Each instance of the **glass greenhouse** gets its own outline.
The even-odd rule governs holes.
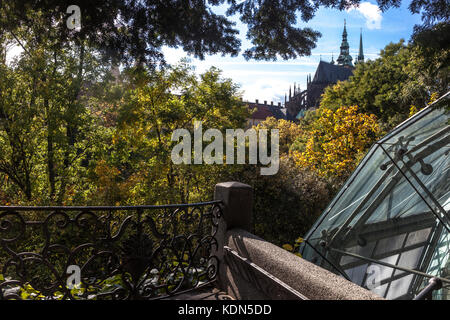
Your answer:
[[[442,289],[433,292],[433,299],[450,299],[450,268],[449,253],[450,239],[449,235],[450,221],[449,217],[450,203],[450,119],[450,92],[437,101],[401,124],[386,136],[375,144],[335,198],[307,234],[301,252],[304,258],[331,271],[341,275],[353,282],[387,299],[412,299],[427,285],[430,278],[437,277],[442,281]]]

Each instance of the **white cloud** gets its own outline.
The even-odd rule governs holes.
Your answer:
[[[309,74],[309,72],[299,71],[285,71],[263,70],[253,70],[244,69],[240,70],[224,70],[223,72],[224,76],[235,79],[238,79],[242,77],[269,77],[273,78],[274,77],[286,77],[299,76],[297,77],[305,76]]]
[[[381,11],[378,6],[369,2],[363,2],[358,5],[348,10],[350,12],[354,10],[358,11],[359,13],[363,15],[366,20],[366,25],[368,29],[379,29],[381,28],[382,16]]]
[[[242,57],[235,58],[212,56],[207,56],[205,60],[192,59],[192,63],[195,67],[196,72],[200,73],[204,72],[212,66],[216,66],[223,71],[222,75],[226,78],[231,78],[236,83],[240,85],[240,91],[242,91],[244,100],[255,102],[256,98],[262,103],[265,99],[269,104],[271,100],[276,104],[279,102],[284,102],[284,94],[289,92],[289,87],[296,83],[301,85],[302,90],[306,87],[306,75],[310,74],[314,75],[315,69],[319,61],[319,58],[307,57],[303,57],[293,60],[285,61],[281,60],[277,61],[245,61]],[[167,61],[172,64],[176,63],[182,58],[186,56],[182,49],[177,49],[165,47],[163,52]]]
[[[243,84],[241,89],[244,91],[244,100],[254,102],[257,98],[262,104],[265,99],[269,104],[271,100],[276,104],[279,102],[284,102],[284,93],[288,91],[291,83],[285,80],[268,77],[266,78],[261,78],[253,82],[247,82]]]

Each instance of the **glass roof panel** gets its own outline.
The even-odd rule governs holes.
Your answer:
[[[436,299],[448,297],[446,286],[450,286],[449,240],[450,178],[450,163],[449,159],[450,147],[449,93],[437,102],[423,110],[403,123],[374,145],[342,189],[305,237],[305,243],[301,249],[304,258],[332,271],[388,299],[411,299],[426,285],[429,279],[434,276],[440,277],[444,282],[444,288],[435,294]]]

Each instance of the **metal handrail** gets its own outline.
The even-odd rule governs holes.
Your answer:
[[[215,254],[218,244],[216,237],[222,209],[221,201],[210,201],[201,203],[158,205],[130,206],[45,206],[41,207],[21,206],[0,206],[0,273],[4,277],[0,282],[0,299],[22,299],[21,294],[29,285],[46,299],[89,299],[91,295],[98,299],[152,299],[170,296],[189,289],[194,289],[215,280],[218,270],[219,259]],[[77,267],[79,274],[77,282],[83,290],[75,294],[66,284],[69,267]]]
[[[432,300],[432,295],[433,291],[442,289],[442,280],[436,277],[434,277],[429,280],[429,283],[417,296],[412,299],[415,300]]]
[[[436,277],[432,275],[416,270],[399,266],[395,265],[382,261],[379,260],[366,257],[353,253],[342,250],[336,249],[337,248],[328,247],[329,250],[332,251],[345,255],[353,257],[362,260],[370,262],[388,267],[399,270],[409,273],[415,274],[419,276],[422,276],[427,278],[436,279],[442,282],[449,283],[450,283],[450,279]]]
[[[182,208],[204,206],[218,204],[222,202],[221,200],[214,200],[214,201],[194,203],[184,204],[151,205],[124,206],[0,206],[0,211],[109,211],[130,210],[143,209],[141,210],[150,209],[161,209]]]

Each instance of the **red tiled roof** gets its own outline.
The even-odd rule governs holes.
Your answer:
[[[267,105],[263,105],[254,103],[250,103],[248,104],[251,111],[253,111],[252,115],[251,116],[252,119],[259,119],[264,120],[269,117],[273,116],[273,114]]]
[[[263,104],[257,103],[247,102],[248,108],[254,113],[250,116],[252,120],[258,120],[263,121],[269,117],[273,117],[276,119],[283,119],[293,121],[297,120],[291,117],[287,112],[287,109],[282,107],[280,102],[278,105],[265,103]]]

